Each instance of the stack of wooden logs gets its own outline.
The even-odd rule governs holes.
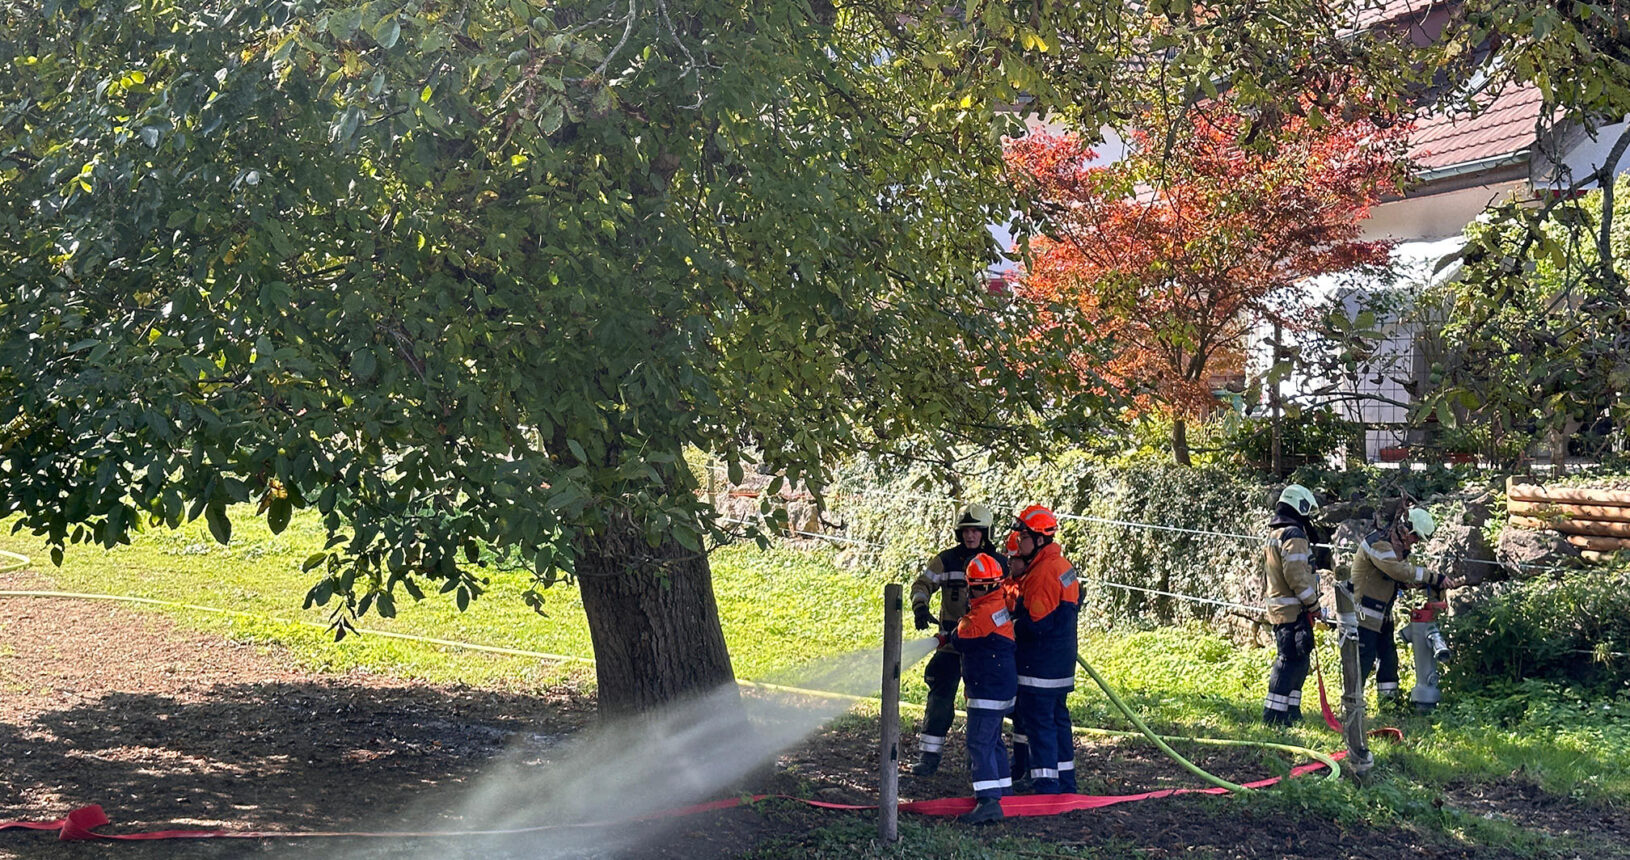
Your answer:
[[[1630,490],[1622,490],[1576,487],[1549,487],[1507,479],[1507,493],[1510,526],[1530,530],[1552,530],[1560,533],[1587,558],[1598,558],[1623,550],[1630,550]]]

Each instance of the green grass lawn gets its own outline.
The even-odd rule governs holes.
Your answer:
[[[156,607],[190,627],[246,641],[282,645],[304,665],[319,671],[366,670],[431,681],[526,688],[563,681],[591,686],[592,674],[578,665],[362,635],[336,643],[327,631],[298,622],[326,623],[327,610],[299,608],[315,577],[298,568],[324,537],[313,516],[299,516],[281,535],[270,535],[261,521],[246,515],[239,520],[231,546],[216,545],[200,522],[174,532],[150,532],[115,550],[72,546],[61,569],[50,568],[44,548],[26,534],[0,536],[0,548],[33,556],[38,569],[62,590],[138,596],[244,612],[244,617]],[[1404,820],[1479,841],[1521,846],[1524,838],[1510,826],[1444,813],[1432,802],[1444,786],[1526,775],[1549,792],[1615,806],[1630,805],[1630,695],[1591,696],[1534,681],[1497,694],[1457,695],[1451,670],[1446,702],[1433,716],[1393,718],[1410,740],[1377,745],[1385,767],[1381,783],[1362,790],[1310,780],[1250,801],[1352,820]],[[736,673],[744,679],[779,679],[801,663],[880,645],[882,583],[865,572],[838,568],[826,552],[732,546],[713,554],[715,590]],[[1199,627],[1101,633],[1083,636],[1082,653],[1159,732],[1180,735],[1277,741],[1283,737],[1257,724],[1271,650],[1239,647]],[[578,592],[568,584],[549,589],[543,617],[521,603],[526,573],[493,571],[485,594],[461,614],[450,599],[400,600],[393,620],[370,615],[358,622],[362,628],[579,657],[593,656]],[[1084,675],[1071,703],[1078,725],[1130,728]],[[1291,742],[1333,751],[1338,738],[1316,723],[1291,732]],[[920,703],[925,694],[919,666],[904,675],[903,697]],[[1316,721],[1317,695],[1310,679],[1306,711]],[[1336,666],[1335,652],[1321,642],[1323,664]],[[1334,695],[1340,678],[1328,678]]]

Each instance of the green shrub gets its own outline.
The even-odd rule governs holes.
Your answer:
[[[1011,467],[981,460],[964,467],[953,486],[946,486],[929,465],[890,469],[862,460],[842,468],[829,495],[827,518],[855,542],[844,558],[875,580],[909,582],[932,554],[954,543],[953,522],[963,500],[988,503],[997,513],[993,539],[1000,544],[1015,512],[1032,503],[1045,504],[1061,515],[1060,543],[1083,577],[1085,623],[1102,628],[1125,622],[1165,624],[1216,619],[1227,607],[1155,595],[1141,589],[1187,594],[1227,603],[1254,605],[1260,602],[1259,544],[1276,494],[1282,485],[1244,467],[1219,463],[1183,468],[1172,463],[1164,452],[1105,454],[1074,449],[1046,463],[1032,459]],[[1437,467],[1416,471],[1361,466],[1338,471],[1321,464],[1304,466],[1289,477],[1327,498],[1379,501],[1396,497],[1401,490],[1422,499],[1484,482],[1483,474],[1474,470]],[[1152,529],[1126,523],[1155,524],[1164,528]]]
[[[1310,464],[1298,468],[1286,479],[1313,489],[1326,499],[1359,499],[1376,502],[1397,498],[1402,492],[1416,499],[1428,499],[1435,495],[1459,492],[1469,484],[1483,485],[1486,473],[1473,467],[1432,464],[1423,469],[1384,468],[1367,464],[1354,464],[1342,469],[1332,469],[1322,464]]]
[[[1032,503],[1045,504],[1061,515],[1059,542],[1084,579],[1084,615],[1103,623],[1136,619],[1165,623],[1212,618],[1220,607],[1168,598],[1106,585],[1112,583],[1245,603],[1256,603],[1255,574],[1259,544],[1245,536],[1260,535],[1266,522],[1271,489],[1244,471],[1230,466],[1181,467],[1150,457],[1108,464],[1084,452],[1069,452],[1048,464],[1032,461],[1011,468],[985,464],[968,471],[958,496],[990,504],[997,516],[994,540],[1000,544],[1015,512]],[[831,518],[843,524],[847,538],[865,542],[852,553],[857,561],[883,579],[907,580],[919,573],[926,558],[954,542],[953,521],[960,504],[922,468],[888,473],[871,464],[857,464],[844,473],[832,498]],[[1188,531],[1152,530],[1120,522],[1159,524]]]
[[[1281,461],[1287,472],[1306,465],[1323,466],[1335,456],[1345,451],[1348,459],[1361,459],[1364,438],[1362,425],[1342,418],[1328,410],[1308,410],[1293,418],[1284,418],[1280,423],[1280,439]],[[1264,417],[1252,417],[1230,422],[1215,438],[1214,444],[1234,461],[1265,473],[1271,471],[1274,420]]]
[[[1501,681],[1516,682],[1535,677],[1569,681],[1593,687],[1630,690],[1630,625],[1630,571],[1619,569],[1610,571],[1587,570],[1527,581],[1493,584],[1487,598],[1458,613],[1446,625],[1457,655],[1448,675],[1456,685],[1476,686]]]

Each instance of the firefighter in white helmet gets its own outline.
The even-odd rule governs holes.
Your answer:
[[[937,627],[939,632],[949,635],[969,609],[969,597],[965,573],[967,562],[980,553],[990,554],[1006,571],[1007,558],[996,550],[989,537],[994,515],[984,504],[972,504],[960,511],[954,529],[958,543],[928,559],[924,569],[911,586],[910,596],[916,630]],[[955,701],[962,673],[960,654],[948,639],[934,654],[925,668],[924,679],[928,687],[925,715],[918,741],[919,760],[911,771],[918,776],[928,776],[936,772],[941,760],[946,736],[955,716]],[[939,615],[937,620],[930,609],[930,599],[937,591],[940,596]]]
[[[1277,655],[1270,669],[1262,719],[1267,725],[1291,725],[1301,720],[1301,699],[1314,645],[1313,622],[1320,617],[1318,574],[1313,563],[1311,514],[1318,506],[1315,495],[1303,485],[1290,484],[1280,494],[1270,523],[1264,549],[1265,599],[1269,621],[1273,626]]]
[[[1344,733],[1350,754],[1347,762],[1360,776],[1374,764],[1365,738],[1363,689],[1371,671],[1375,668],[1399,587],[1418,587],[1438,590],[1457,587],[1464,583],[1405,560],[1414,546],[1430,537],[1437,530],[1434,520],[1424,508],[1409,507],[1388,530],[1374,530],[1361,541],[1353,559],[1350,582],[1338,586],[1338,598],[1354,613],[1354,630],[1350,634],[1343,618],[1344,647],[1350,635],[1356,641],[1351,665],[1346,646],[1343,652],[1343,679]]]

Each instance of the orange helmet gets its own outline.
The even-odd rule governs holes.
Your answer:
[[[1011,556],[1017,554],[1020,535],[1018,530],[1012,530],[1007,537],[1005,545],[1005,550],[1007,554]]]
[[[1005,573],[1000,563],[993,557],[986,553],[978,553],[967,562],[965,569],[966,582],[970,585],[989,585],[999,583],[1003,578]]]
[[[1016,528],[1032,532],[1050,538],[1056,534],[1058,522],[1054,514],[1048,509],[1039,505],[1033,505],[1026,508],[1019,514]]]

